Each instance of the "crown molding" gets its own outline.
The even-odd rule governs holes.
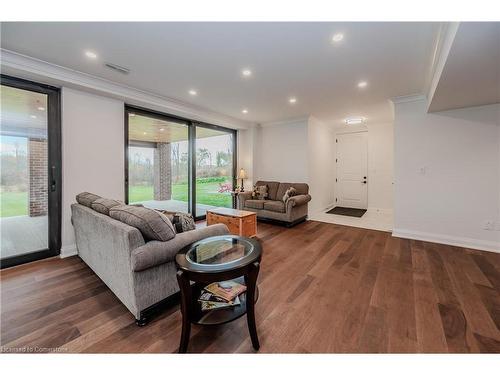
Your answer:
[[[426,96],[421,94],[411,94],[413,95],[409,95],[394,97],[389,100],[394,104],[398,104],[412,102],[426,100]]]
[[[236,129],[245,129],[255,126],[254,123],[237,119],[211,110],[174,99],[124,85],[68,68],[1,48],[0,53],[0,65],[2,73],[36,81],[52,85],[68,87],[122,100],[128,104],[141,106],[179,116]]]

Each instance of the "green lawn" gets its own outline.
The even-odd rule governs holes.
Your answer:
[[[232,196],[228,193],[218,193],[219,182],[204,182],[202,183],[197,183],[196,196],[197,203],[221,207],[232,207]],[[129,191],[129,202],[137,202],[149,200],[152,200],[153,196],[153,186],[130,186]],[[187,202],[188,200],[188,186],[186,182],[182,184],[172,184],[172,199],[175,200]]]
[[[0,200],[1,204],[0,211],[0,217],[6,217],[28,215],[28,192],[2,192],[0,195],[1,196]]]

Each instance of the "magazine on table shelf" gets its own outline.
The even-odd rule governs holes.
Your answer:
[[[202,292],[198,300],[201,304],[202,311],[214,310],[233,307],[241,304],[240,299],[238,296],[246,290],[246,286],[231,280],[229,281],[218,282],[207,285]]]

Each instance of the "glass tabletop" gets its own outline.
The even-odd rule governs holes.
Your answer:
[[[223,265],[238,261],[248,256],[255,251],[254,245],[249,241],[241,237],[230,237],[224,238],[218,237],[213,239],[209,238],[198,242],[187,251],[186,255],[186,259],[191,263],[203,265]]]

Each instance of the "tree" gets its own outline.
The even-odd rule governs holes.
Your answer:
[[[205,164],[205,162],[206,160],[211,158],[211,155],[207,148],[199,148],[196,154],[197,166],[200,167]]]

